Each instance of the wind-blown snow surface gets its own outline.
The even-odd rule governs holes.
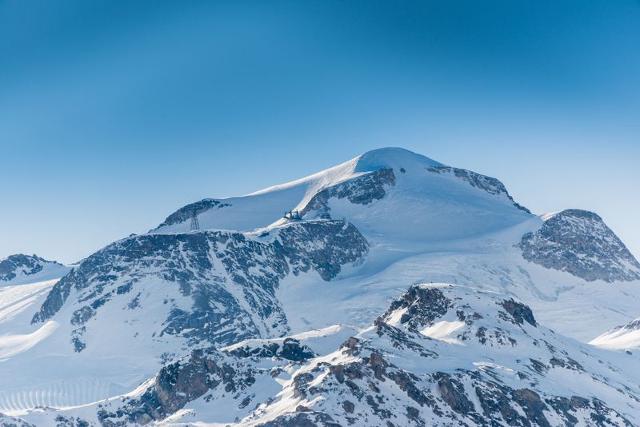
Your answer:
[[[302,179],[237,198],[206,199],[178,210],[150,233],[121,240],[87,258],[45,295],[10,304],[21,307],[19,314],[0,321],[0,330],[15,343],[26,337],[45,337],[30,348],[15,352],[0,363],[0,378],[11,378],[0,391],[0,411],[15,416],[42,405],[60,408],[83,405],[132,391],[169,364],[190,355],[194,349],[231,348],[241,340],[279,340],[277,346],[284,347],[284,337],[295,333],[301,343],[309,330],[325,330],[337,324],[365,329],[414,283],[441,282],[482,289],[527,303],[535,312],[537,321],[559,333],[586,343],[606,330],[639,317],[640,280],[633,280],[636,266],[599,217],[576,211],[538,218],[513,200],[500,180],[449,166],[399,148],[374,150],[341,165]],[[257,382],[249,404],[218,397],[205,400],[199,396],[189,408],[198,408],[190,421],[215,421],[215,414],[228,410],[234,417],[219,422],[230,422],[248,415],[256,404],[275,398],[286,381],[269,377]],[[460,346],[461,319],[446,318],[417,330],[422,339],[448,346]],[[175,417],[193,391],[187,393],[152,418]],[[627,355],[596,350],[605,363],[612,363],[623,373],[629,365],[615,365]],[[444,359],[454,371],[464,363],[464,345]],[[69,411],[95,420],[95,405]],[[299,210],[301,220],[285,220],[284,211]],[[335,351],[334,342],[313,352],[320,356]],[[513,350],[526,357],[529,348],[519,347]],[[228,361],[243,370],[243,360]],[[200,230],[191,231],[195,216]],[[57,327],[38,332],[48,323]],[[580,244],[592,238],[596,246]],[[635,407],[624,413],[634,415]]]

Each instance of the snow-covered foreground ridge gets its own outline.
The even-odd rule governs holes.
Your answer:
[[[570,209],[551,215],[536,216],[513,200],[500,180],[449,166],[400,148],[374,150],[314,175],[237,198],[205,199],[177,210],[153,231],[119,240],[84,259],[59,281],[0,287],[0,379],[0,411],[36,425],[75,425],[82,421],[105,426],[153,423],[211,423],[257,425],[445,425],[446,418],[458,425],[637,425],[639,414],[633,354],[607,349],[633,349],[640,340],[593,339],[640,316],[640,264],[596,213]]]
[[[60,411],[36,410],[26,416],[27,421],[47,423],[55,417],[65,425],[75,425],[79,419],[98,425],[127,425],[157,423],[165,425],[185,425],[204,420],[215,425],[271,426],[336,425],[434,426],[535,425],[546,426],[569,425],[632,426],[640,422],[640,377],[632,367],[640,361],[636,356],[604,351],[559,335],[539,324],[530,308],[518,301],[494,293],[458,286],[429,284],[412,286],[367,328],[349,337],[351,331],[336,327],[292,337],[248,340],[225,348],[200,349],[162,368],[156,376],[131,393],[83,407]],[[424,332],[445,323],[458,325],[448,336],[435,338]]]

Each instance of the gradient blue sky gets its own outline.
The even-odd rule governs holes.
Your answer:
[[[241,194],[314,172],[380,146],[403,146],[445,163],[501,178],[518,201],[539,213],[573,207],[598,211],[635,253],[640,256],[640,166],[640,3],[634,0],[566,1],[331,1],[179,2],[0,0],[0,257],[17,252],[35,253],[67,262],[76,261],[113,240],[155,226],[176,208],[197,199]]]

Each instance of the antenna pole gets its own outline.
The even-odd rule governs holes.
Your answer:
[[[199,222],[197,217],[197,213],[194,211],[191,219],[190,228],[191,231],[196,231],[200,230],[200,227]]]

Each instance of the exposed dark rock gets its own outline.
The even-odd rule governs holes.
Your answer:
[[[474,411],[473,403],[468,399],[465,393],[464,386],[458,381],[447,374],[439,372],[434,375],[434,379],[437,381],[438,389],[443,400],[456,412],[465,415],[467,415]]]
[[[90,427],[92,424],[87,421],[77,417],[67,417],[60,415],[55,418],[56,427]]]
[[[288,414],[277,417],[275,420],[260,424],[256,427],[341,427],[340,424],[334,422],[332,418],[327,414],[316,412],[299,412],[294,414]]]
[[[301,345],[298,340],[291,338],[286,338],[282,343],[272,342],[257,347],[243,346],[228,351],[228,353],[238,357],[252,357],[267,358],[276,357],[298,362],[306,360],[315,357],[315,353],[310,348],[305,345]]]
[[[227,344],[262,335],[263,330],[283,334],[288,330],[285,315],[275,295],[280,280],[290,273],[298,274],[312,270],[317,271],[324,280],[331,280],[339,273],[343,265],[361,260],[368,251],[368,243],[354,226],[343,221],[320,220],[291,223],[277,230],[274,239],[264,242],[236,232],[218,231],[178,234],[151,234],[131,237],[112,244],[90,256],[54,286],[39,311],[33,318],[34,323],[47,320],[57,313],[73,291],[77,294],[77,307],[70,321],[73,326],[84,326],[116,295],[133,291],[141,280],[152,278],[174,283],[182,295],[192,298],[193,304],[190,310],[175,306],[171,307],[160,335],[179,335],[186,338],[190,343]],[[87,344],[82,337],[83,331],[78,329],[73,340],[76,351],[82,351]],[[139,293],[127,306],[133,310],[141,304]],[[241,287],[241,294],[229,290],[229,280]],[[213,258],[218,260],[224,269],[214,266]]]
[[[233,366],[229,364],[214,350],[195,350],[189,357],[170,364],[161,369],[151,386],[139,398],[126,400],[125,405],[113,412],[103,409],[99,411],[98,416],[101,423],[106,426],[115,426],[132,424],[146,424],[152,421],[162,419],[180,409],[188,402],[202,396],[209,390],[219,386],[230,392],[250,386],[255,380],[250,369],[238,370]]]
[[[640,280],[640,264],[629,251],[620,239],[606,225],[596,213],[573,209],[563,211],[546,220],[538,231],[524,235],[519,245],[526,260],[541,265],[546,268],[565,271],[588,281],[601,280],[608,282],[621,281]]]
[[[524,410],[529,420],[534,422],[537,425],[541,427],[550,427],[550,424],[544,414],[544,412],[547,408],[540,398],[540,397],[535,391],[528,389],[520,389],[514,391],[512,394],[514,401],[518,403]]]
[[[525,321],[533,326],[537,325],[531,309],[527,306],[519,302],[515,301],[512,299],[502,301],[502,306],[511,317],[516,324],[522,325]]]
[[[394,311],[400,309],[407,308],[407,310],[401,317],[400,322],[413,329],[418,329],[430,324],[436,319],[446,314],[452,303],[446,298],[441,290],[437,288],[433,288],[417,286],[413,286],[399,299],[394,301],[382,318],[383,319],[388,316]]]
[[[311,212],[316,212],[319,216],[329,218],[330,214],[329,200],[333,198],[340,199],[346,198],[350,202],[355,204],[366,205],[376,200],[382,199],[386,194],[385,187],[396,185],[395,184],[396,179],[392,168],[385,168],[362,175],[351,179],[345,182],[323,189],[314,196],[301,211],[301,215],[303,216]]]
[[[347,400],[343,402],[342,406],[343,408],[346,413],[351,414],[354,412],[355,406],[353,403]]]
[[[332,280],[340,271],[342,265],[359,261],[368,251],[368,243],[355,226],[345,221],[314,221],[293,223],[281,230],[279,234],[279,240],[273,243],[277,253],[286,258],[292,266],[292,272],[296,274],[307,271],[312,268],[318,272],[324,280]]]

